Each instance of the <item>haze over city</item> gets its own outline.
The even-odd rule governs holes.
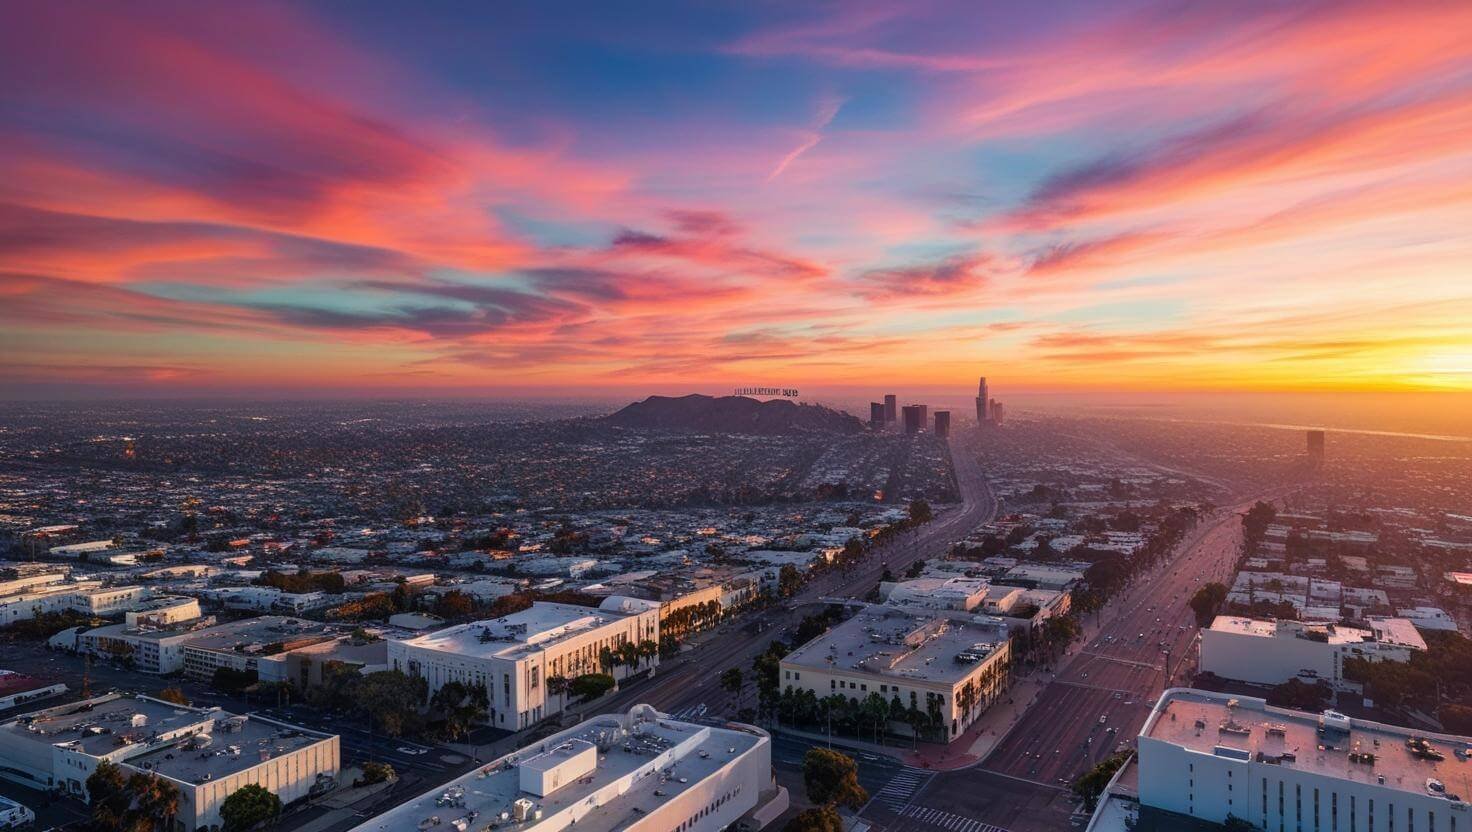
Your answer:
[[[1468,832],[1472,824],[1472,18],[1466,0],[691,3],[14,1],[0,19],[0,829],[107,832]]]

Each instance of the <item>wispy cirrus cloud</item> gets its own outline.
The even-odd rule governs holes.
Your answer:
[[[1398,384],[1410,368],[1452,366],[1472,337],[1449,311],[1466,309],[1472,187],[1472,6],[1431,1],[1208,5],[1139,0],[1038,10],[1025,4],[874,2],[825,6],[670,7],[664,14],[631,21],[591,8],[575,22],[539,7],[504,16],[467,6],[430,21],[410,7],[365,17],[353,9],[261,3],[230,9],[148,0],[127,7],[70,2],[16,7],[0,29],[0,315],[7,328],[3,366],[30,385],[52,368],[59,378],[187,386],[205,379],[267,378],[289,353],[295,383],[433,384],[707,382],[731,373],[780,375],[798,381],[872,380],[877,372],[934,383],[962,382],[984,358],[993,375],[1061,384],[1086,383],[1109,361],[1120,380],[1145,385],[1291,383]]]

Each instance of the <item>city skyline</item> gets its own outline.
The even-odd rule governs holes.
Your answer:
[[[1472,6],[1442,3],[1066,4],[1049,13],[1001,4],[581,8],[408,8],[393,3],[218,6],[167,4],[18,4],[0,35],[0,322],[0,384],[6,398],[69,395],[303,394],[722,389],[749,382],[872,392],[974,388],[979,367],[1004,391],[1472,391],[1472,244],[1464,230],[1472,219]]]

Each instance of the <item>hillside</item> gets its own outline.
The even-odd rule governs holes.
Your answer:
[[[679,431],[755,434],[773,434],[803,431],[818,431],[838,433],[856,433],[863,430],[863,423],[854,416],[819,405],[800,405],[788,400],[761,400],[736,396],[714,397],[692,393],[682,397],[653,396],[625,407],[606,418],[610,423],[626,427],[649,428]]]

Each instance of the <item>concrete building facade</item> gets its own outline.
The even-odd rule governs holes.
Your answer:
[[[1374,661],[1408,661],[1412,652],[1426,649],[1426,644],[1412,624],[1404,619],[1379,619],[1370,621],[1370,629],[1330,624],[1310,624],[1288,620],[1262,620],[1219,615],[1201,634],[1200,670],[1224,678],[1265,685],[1276,685],[1297,677],[1309,681],[1322,680],[1334,685],[1343,684],[1343,665],[1346,659],[1356,658]]]
[[[1140,805],[1202,821],[1224,823],[1233,816],[1269,832],[1461,832],[1472,829],[1472,815],[1464,793],[1466,759],[1472,750],[1472,739],[1445,735],[1418,735],[1411,731],[1327,712],[1317,715],[1268,706],[1263,700],[1188,689],[1166,690],[1148,718],[1138,738]]]
[[[87,800],[86,780],[104,759],[123,767],[126,773],[141,772],[165,777],[180,790],[179,814],[175,819],[175,832],[217,832],[221,825],[219,805],[245,784],[258,784],[278,795],[284,804],[334,787],[340,766],[339,737],[256,717],[235,716],[216,709],[193,708],[147,697],[110,694],[101,697],[26,714],[0,725],[0,777],[34,788],[57,791]]]
[[[582,674],[608,672],[616,678],[625,677],[635,669],[625,666],[605,668],[599,660],[605,649],[617,652],[622,645],[659,640],[660,602],[613,596],[596,608],[540,602],[525,610],[500,618],[455,626],[414,638],[390,641],[388,648],[389,667],[426,679],[431,694],[452,681],[485,687],[489,701],[488,722],[498,728],[518,731],[562,710],[567,696],[550,694],[546,680],[553,677],[571,679]],[[649,658],[644,666],[658,665],[658,656]]]
[[[949,740],[955,739],[1000,696],[1006,685],[1010,660],[1010,643],[1006,624],[997,620],[950,618],[943,614],[913,612],[873,605],[784,657],[780,663],[780,683],[783,688],[812,691],[820,700],[838,693],[858,703],[876,693],[888,703],[897,698],[905,708],[912,706],[932,716],[937,730]]]
[[[623,714],[602,715],[492,762],[358,826],[351,832],[414,832],[439,823],[455,828],[474,813],[477,829],[489,826],[538,832],[574,829],[584,832],[710,832],[726,829],[758,829],[785,806],[785,792],[773,784],[770,737],[755,727],[731,723],[719,726],[677,722],[642,704]]]

